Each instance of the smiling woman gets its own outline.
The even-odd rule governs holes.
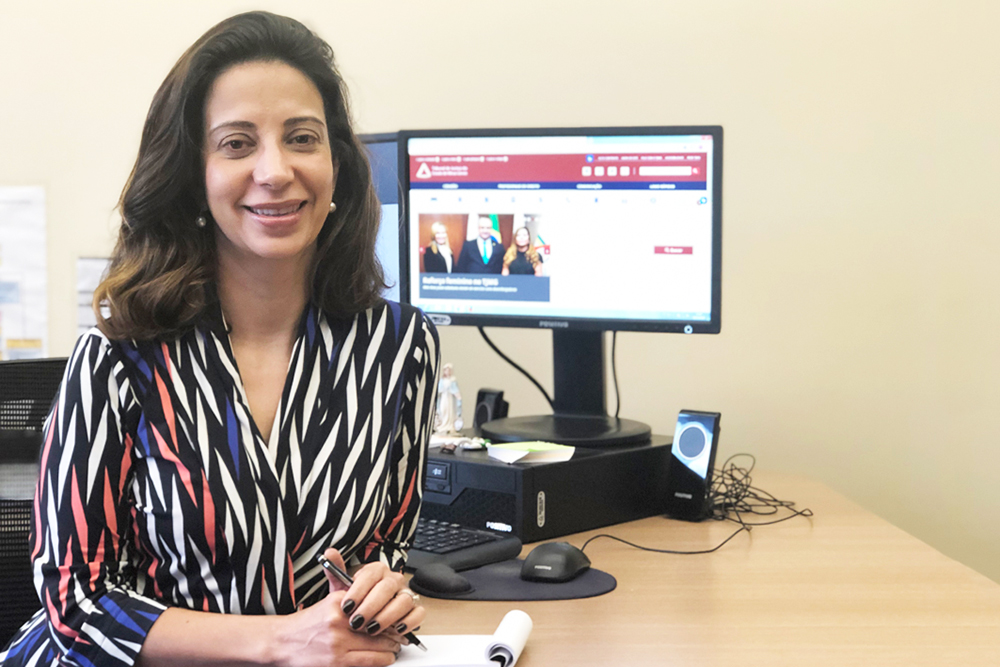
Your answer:
[[[294,71],[301,81],[307,79],[322,105],[307,114],[325,125],[326,144],[335,182],[337,212],[321,229],[306,283],[312,299],[329,311],[352,315],[378,303],[385,279],[373,251],[380,215],[364,151],[351,126],[345,87],[334,65],[332,49],[302,24],[260,11],[232,17],[211,29],[186,51],[155,94],[143,131],[137,161],[121,197],[122,225],[108,277],[95,292],[95,306],[107,305],[109,316],[97,315],[103,331],[118,338],[152,339],[189,330],[205,308],[215,276],[217,240],[208,199],[206,169],[210,157],[206,105],[219,79],[228,79],[229,70],[255,70],[242,65],[283,65],[274,71]],[[226,148],[234,158],[251,145],[237,136]],[[248,118],[226,118],[245,132],[252,123]],[[199,234],[195,226],[197,220],[206,221]],[[251,91],[262,96],[268,92],[266,87]],[[262,104],[254,95],[245,104]],[[271,84],[284,80],[272,72]],[[291,141],[309,143],[307,137]]]
[[[109,314],[77,343],[47,426],[31,537],[37,587],[43,607],[0,654],[2,665],[59,664],[96,665],[210,665],[214,664],[387,665],[425,614],[399,573],[415,530],[439,357],[436,331],[421,312],[378,297],[384,281],[374,250],[379,214],[366,160],[350,124],[343,88],[329,46],[297,21],[259,11],[230,18],[209,31],[183,55],[157,93],[148,114],[135,167],[122,196],[122,226],[109,274],[98,290],[94,306],[107,305]],[[328,576],[316,556],[355,570],[349,587]]]
[[[233,66],[214,81],[206,106],[205,176],[208,207],[217,225],[216,242],[222,268],[235,261],[250,264],[258,260],[284,260],[303,266],[310,265],[316,240],[330,212],[337,170],[333,162],[323,110],[323,99],[311,81],[298,70],[282,62],[254,62]]]

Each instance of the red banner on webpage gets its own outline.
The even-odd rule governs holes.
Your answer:
[[[442,155],[410,156],[410,182],[494,182],[499,183],[588,181],[603,182],[619,180],[644,182],[705,181],[707,176],[707,153],[665,153],[661,154],[620,154],[616,155],[596,154],[548,155]]]

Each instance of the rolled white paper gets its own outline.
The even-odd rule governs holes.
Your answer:
[[[533,627],[533,622],[529,615],[520,610],[512,610],[506,614],[493,635],[493,640],[487,645],[486,656],[488,660],[497,662],[502,667],[513,667],[524,648]]]

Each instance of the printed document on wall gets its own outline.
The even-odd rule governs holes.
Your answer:
[[[47,348],[47,323],[45,195],[43,187],[0,187],[0,359],[44,358]]]
[[[107,271],[110,262],[109,258],[77,257],[77,337],[87,333],[92,327],[96,326],[97,322],[92,306],[94,294],[102,279]],[[103,306],[104,317],[108,316],[107,308]]]

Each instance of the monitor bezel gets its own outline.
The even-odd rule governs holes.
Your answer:
[[[652,126],[513,128],[402,130],[396,133],[399,159],[398,176],[401,190],[400,203],[400,271],[405,277],[401,300],[412,304],[410,272],[411,249],[409,204],[410,182],[409,138],[571,136],[640,136],[711,135],[713,139],[712,172],[712,223],[711,320],[644,320],[591,317],[567,317],[442,313],[426,310],[428,317],[438,325],[481,326],[560,330],[661,332],[718,334],[721,328],[722,270],[722,185],[723,127],[718,125],[693,126]]]
[[[409,278],[405,271],[407,267],[405,256],[407,247],[403,245],[404,241],[405,228],[401,201],[404,195],[398,172],[398,159],[399,147],[398,132],[384,132],[382,133],[359,133],[355,135],[364,149],[364,155],[369,164],[369,168],[371,179],[371,186],[378,195],[374,170],[371,163],[373,154],[370,148],[370,144],[395,144],[397,154],[396,195],[399,214],[396,224],[399,245],[397,249],[400,259],[395,268],[398,272],[399,302],[408,303],[409,296],[408,285]],[[382,296],[385,300],[385,293],[391,289],[392,285],[387,285]],[[380,207],[386,204],[379,199]],[[385,223],[385,220],[380,220],[380,225]],[[380,264],[382,259],[378,257]]]

